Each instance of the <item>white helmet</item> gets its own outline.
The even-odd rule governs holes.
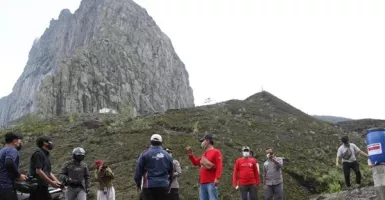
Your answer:
[[[85,150],[81,147],[77,147],[73,149],[72,154],[73,155],[83,155],[84,157],[85,153]]]
[[[150,141],[155,141],[162,142],[162,138],[161,135],[157,134],[153,134],[150,139]]]

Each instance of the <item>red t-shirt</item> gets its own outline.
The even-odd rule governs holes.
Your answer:
[[[213,183],[216,178],[219,179],[221,178],[222,170],[222,156],[221,152],[217,149],[213,148],[213,149],[206,151],[202,156],[206,157],[210,162],[214,164],[215,167],[209,170],[205,168],[202,166],[200,166],[200,184]],[[193,165],[197,166],[200,165],[201,157],[197,158],[192,154],[189,157]]]
[[[257,167],[257,162],[255,159],[251,158],[241,158],[237,159],[234,165],[233,176],[233,184],[234,186],[239,185],[244,185],[259,184],[259,175]]]

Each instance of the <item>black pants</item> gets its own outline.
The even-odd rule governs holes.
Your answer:
[[[144,200],[167,200],[168,194],[169,189],[167,188],[143,188]]]
[[[244,186],[240,186],[240,188],[241,200],[254,200],[258,200],[257,188],[256,185],[242,185]],[[248,197],[250,194],[250,199]]]
[[[350,179],[350,169],[351,169],[355,172],[356,178],[356,182],[357,184],[361,184],[361,173],[359,167],[359,165],[357,161],[355,161],[350,163],[348,162],[344,162],[343,164],[343,168],[346,186],[349,187],[351,186]]]
[[[52,200],[51,194],[50,196],[48,189],[48,186],[38,186],[38,187],[35,193],[31,193],[30,198],[29,200]]]
[[[11,189],[0,189],[0,200],[18,200],[17,196],[13,188],[9,188]]]
[[[179,200],[179,188],[171,188],[170,193],[168,195],[168,200]]]
[[[146,200],[144,198],[144,194],[142,190],[140,193],[140,195],[139,200]]]

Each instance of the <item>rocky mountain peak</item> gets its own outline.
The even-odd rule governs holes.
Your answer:
[[[28,61],[22,74],[15,85],[11,94],[0,100],[0,125],[4,125],[29,113],[35,113],[46,117],[75,112],[86,113],[97,112],[104,108],[115,110],[121,112],[129,107],[133,114],[142,114],[156,112],[163,112],[171,108],[181,108],[194,106],[193,92],[189,84],[189,76],[184,64],[177,55],[170,40],[160,29],[144,9],[131,0],[83,0],[78,10],[73,14],[67,9],[62,10],[57,20],[52,20],[49,27],[39,39],[35,40],[30,52]]]

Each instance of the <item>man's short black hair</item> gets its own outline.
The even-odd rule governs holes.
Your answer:
[[[13,142],[14,140],[23,139],[23,136],[19,133],[17,133],[12,131],[7,133],[6,133],[4,137],[5,139],[5,143],[8,144]]]
[[[44,144],[44,142],[47,142],[52,141],[51,137],[47,136],[41,136],[36,139],[36,144],[38,148],[42,148]]]
[[[153,146],[161,146],[162,144],[162,142],[158,141],[150,141],[150,144]]]
[[[349,137],[348,136],[344,136],[341,138],[341,142],[345,144],[348,144],[349,140]]]

